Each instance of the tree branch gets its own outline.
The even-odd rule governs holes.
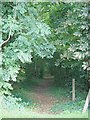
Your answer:
[[[10,41],[12,29],[13,22],[12,22],[12,26],[11,24],[9,34],[7,40],[3,41],[3,42],[0,46],[1,50],[3,46]],[[13,17],[13,21],[16,19],[16,6],[15,8]],[[16,3],[16,5],[17,5],[17,4]]]
[[[7,40],[4,41],[0,46],[1,49],[10,39],[11,37],[11,28],[10,26],[10,30]]]

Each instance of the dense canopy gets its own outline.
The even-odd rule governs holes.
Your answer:
[[[73,2],[56,2],[52,1],[54,2],[1,2],[0,5],[1,9],[0,18],[0,90],[2,94],[8,95],[12,94],[9,92],[14,89],[13,88],[12,83],[20,81],[22,78],[24,81],[26,76],[26,79],[31,79],[32,76],[36,76],[43,77],[45,73],[49,73],[53,75],[55,78],[55,84],[61,85],[69,84],[70,80],[74,79],[75,78],[78,84],[86,89],[85,87],[87,84],[87,73],[90,69],[88,66],[90,55],[89,56],[88,31],[89,28],[88,23],[88,5],[87,3],[79,2],[81,3]]]

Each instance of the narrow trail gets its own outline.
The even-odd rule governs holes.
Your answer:
[[[51,95],[47,92],[47,89],[52,86],[54,81],[52,76],[47,75],[49,76],[43,78],[45,79],[41,82],[43,83],[41,83],[34,89],[32,97],[33,97],[33,99],[37,101],[39,105],[35,111],[35,112],[42,113],[49,113],[50,115],[51,111],[50,113],[50,109],[55,102],[56,102],[56,98]]]

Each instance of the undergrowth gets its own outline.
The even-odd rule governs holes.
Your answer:
[[[80,112],[82,112],[83,106],[84,108],[85,101],[87,94],[87,92],[83,90],[83,92],[79,91],[78,90],[77,88],[76,93],[76,100],[74,101],[72,101],[72,93],[71,88],[67,87],[62,87],[52,86],[51,89],[50,87],[48,91],[50,95],[51,93],[57,100],[57,101],[52,107],[50,110],[52,113],[58,113],[67,111],[71,113],[79,111]]]
[[[76,91],[76,100],[75,102],[71,101],[71,92],[69,88],[52,86],[47,89],[47,93],[49,96],[49,94],[53,96],[57,99],[57,102],[50,108],[51,114],[40,114],[36,112],[33,112],[33,111],[37,106],[38,105],[36,101],[33,100],[31,96],[32,96],[32,91],[33,87],[39,84],[41,82],[39,81],[35,83],[33,83],[35,84],[30,86],[29,83],[27,88],[25,85],[25,84],[19,86],[17,90],[16,88],[12,93],[14,94],[12,96],[4,97],[4,100],[2,106],[3,110],[2,111],[3,116],[8,118],[9,117],[15,117],[13,118],[19,117],[24,118],[22,117],[31,118],[87,118],[88,116],[88,112],[84,113],[82,113],[82,109],[84,105],[86,96],[86,92],[81,93],[81,92]],[[30,94],[27,94],[28,93]]]

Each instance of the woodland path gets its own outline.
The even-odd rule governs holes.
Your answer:
[[[37,101],[39,105],[38,106],[36,110],[35,108],[35,112],[40,113],[49,113],[50,115],[51,111],[50,113],[50,109],[55,102],[57,101],[55,97],[51,95],[47,92],[47,89],[52,86],[54,82],[53,77],[53,76],[48,75],[46,76],[45,76],[43,81],[41,81],[43,82],[39,84],[34,90],[32,96],[33,100],[36,100]]]

